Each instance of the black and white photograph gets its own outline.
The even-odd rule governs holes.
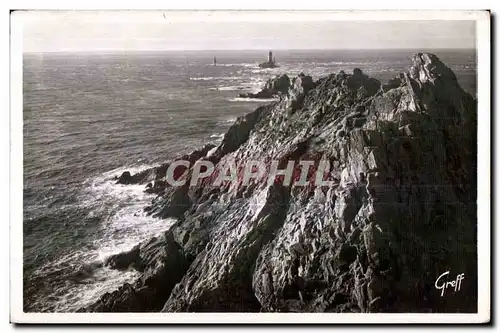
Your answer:
[[[18,322],[108,322],[194,322],[260,321],[293,322],[377,322],[403,321],[398,315],[416,316],[412,322],[427,322],[425,315],[442,315],[445,322],[486,322],[490,320],[489,220],[477,215],[489,209],[490,193],[478,190],[490,177],[477,166],[488,157],[481,142],[489,142],[490,82],[479,76],[481,69],[489,76],[490,13],[486,11],[338,11],[23,10],[11,12],[12,131],[19,134],[11,149],[18,154],[16,171],[20,212],[11,213],[11,311]]]

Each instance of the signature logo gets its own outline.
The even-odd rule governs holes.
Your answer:
[[[450,271],[446,271],[437,278],[435,282],[435,288],[439,290],[441,290],[441,297],[443,297],[445,293],[445,292],[449,287],[454,288],[454,292],[460,291],[461,286],[462,282],[465,278],[465,274],[463,273],[457,275],[455,279],[451,280],[447,279],[448,275],[449,275]]]

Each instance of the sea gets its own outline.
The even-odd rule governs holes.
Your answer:
[[[273,53],[280,68],[260,69],[257,64],[266,60],[268,50],[253,51],[186,51],[87,53],[25,53],[23,59],[23,302],[25,312],[71,312],[94,302],[103,294],[114,290],[125,282],[132,282],[139,274],[134,271],[115,271],[101,266],[103,259],[112,254],[127,250],[140,242],[167,230],[174,221],[151,218],[142,211],[154,196],[144,193],[144,186],[114,184],[113,177],[126,170],[134,172],[156,165],[209,143],[218,144],[225,132],[237,118],[271,101],[239,98],[239,92],[258,92],[268,78],[278,74],[296,75],[302,72],[317,78],[343,70],[348,73],[357,67],[370,76],[385,81],[408,69],[414,52],[422,51],[434,53],[455,72],[462,87],[476,96],[476,51],[471,50],[277,50]],[[212,64],[215,56],[218,65]]]

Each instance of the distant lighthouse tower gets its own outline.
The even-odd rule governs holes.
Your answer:
[[[273,68],[280,67],[276,64],[276,60],[273,56],[272,50],[271,52],[270,50],[268,56],[268,61],[259,64],[260,69],[261,68]]]

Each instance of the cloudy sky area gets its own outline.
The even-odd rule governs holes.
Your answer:
[[[272,13],[268,12],[182,12],[120,11],[122,12],[19,12],[13,16],[14,20],[19,20],[23,28],[23,52],[77,52],[164,50],[227,50],[250,49],[377,49],[394,48],[428,49],[442,48],[475,48],[475,22],[470,20],[431,20],[425,15],[395,16],[381,17],[369,12],[349,16],[322,12]]]

